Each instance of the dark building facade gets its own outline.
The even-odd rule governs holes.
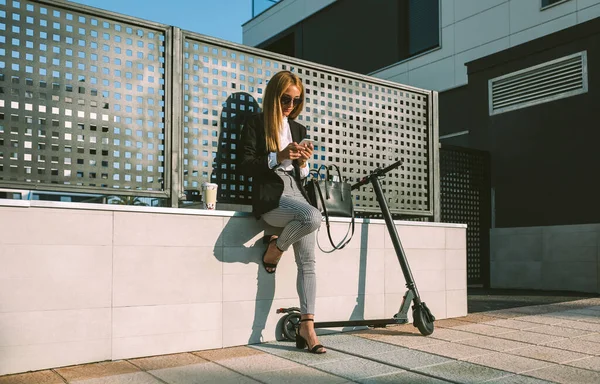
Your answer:
[[[351,71],[365,74],[393,64],[438,46],[439,42],[439,0],[370,0],[366,7],[364,0],[345,0],[335,2],[259,45],[258,48]]]
[[[469,84],[440,94],[440,136],[450,136],[454,133],[468,131],[468,134],[445,138],[442,143],[489,151],[491,162],[491,182],[495,197],[495,227],[545,226],[596,223],[600,222],[600,208],[599,189],[596,175],[600,169],[598,117],[600,102],[600,18],[589,21],[468,63]],[[553,100],[497,114],[490,114],[489,80],[583,52],[588,60],[583,68],[587,83],[587,91],[577,95]],[[552,80],[555,84],[561,81],[558,73]],[[539,84],[540,89],[547,85]]]

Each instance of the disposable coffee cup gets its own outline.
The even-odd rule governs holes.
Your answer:
[[[203,198],[203,203],[204,209],[212,210],[216,210],[217,194],[218,185],[213,183],[208,183],[206,182],[202,184]]]

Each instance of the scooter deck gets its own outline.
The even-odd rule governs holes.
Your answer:
[[[386,325],[397,324],[403,324],[407,323],[407,320],[399,319],[393,319],[381,319],[359,320],[336,321],[326,322],[315,322],[314,325],[315,328],[332,328],[354,326],[361,326],[382,327]]]

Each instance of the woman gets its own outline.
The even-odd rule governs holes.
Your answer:
[[[297,289],[300,301],[301,313],[300,326],[296,336],[296,347],[303,349],[306,345],[311,353],[326,353],[325,348],[319,344],[314,328],[314,320],[316,289],[315,262],[315,232],[321,224],[322,218],[320,211],[309,204],[306,194],[300,182],[309,172],[307,161],[313,155],[313,144],[298,144],[306,135],[306,128],[293,120],[302,112],[304,97],[304,88],[299,78],[289,71],[280,71],[271,78],[265,90],[263,102],[263,113],[251,117],[244,126],[241,138],[242,155],[240,168],[243,173],[252,179],[252,190],[253,214],[272,226],[284,228],[279,236],[271,236],[262,260],[262,264],[268,273],[274,273],[280,258],[289,247],[293,246],[298,271],[297,278]]]

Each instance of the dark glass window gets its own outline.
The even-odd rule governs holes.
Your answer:
[[[543,0],[541,1],[542,5],[542,8],[556,3],[566,1],[564,0]]]
[[[408,37],[408,50],[409,57],[436,47],[440,45],[439,39],[440,33],[439,10],[439,0],[409,0],[408,15],[409,32]]]

